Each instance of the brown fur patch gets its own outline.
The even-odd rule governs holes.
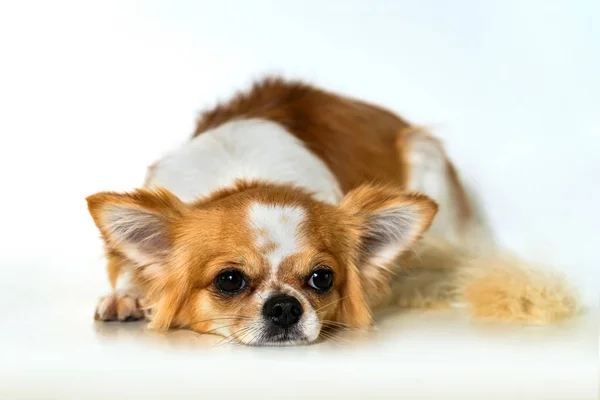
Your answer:
[[[393,113],[381,107],[320,89],[299,81],[288,81],[278,78],[267,78],[256,83],[248,90],[239,93],[230,100],[202,114],[199,118],[194,136],[200,135],[205,131],[232,120],[251,118],[260,118],[279,123],[297,137],[330,168],[339,181],[343,191],[346,192],[366,182],[377,182],[395,184],[398,188],[405,184],[406,174],[397,152],[396,143],[399,132],[408,127],[408,123]]]

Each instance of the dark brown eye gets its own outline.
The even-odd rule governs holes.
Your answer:
[[[228,270],[218,274],[215,280],[215,284],[219,290],[227,294],[234,294],[240,291],[245,287],[246,283],[243,275],[240,271],[236,270]]]
[[[332,287],[333,283],[333,271],[326,267],[319,267],[311,273],[307,284],[317,291],[324,291],[328,290]]]

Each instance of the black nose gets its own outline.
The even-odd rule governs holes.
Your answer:
[[[263,313],[265,317],[275,325],[285,328],[290,326],[298,322],[303,312],[303,309],[300,302],[294,297],[287,295],[278,295],[268,299],[263,308]]]

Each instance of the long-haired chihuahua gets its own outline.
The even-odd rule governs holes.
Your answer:
[[[492,242],[483,213],[437,139],[386,109],[300,82],[268,77],[200,116],[193,137],[148,167],[144,186],[128,193],[102,192],[87,197],[89,211],[105,243],[108,277],[114,291],[99,300],[95,315],[98,321],[148,319],[151,328],[163,330],[181,328],[227,336],[242,343],[256,345],[289,345],[315,342],[325,331],[340,328],[367,329],[373,322],[373,310],[384,306],[427,307],[464,302],[476,316],[504,320],[548,322],[572,316],[578,308],[575,298],[561,278],[550,276],[498,251]]]

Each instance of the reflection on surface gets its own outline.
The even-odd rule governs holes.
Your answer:
[[[339,350],[379,347],[414,339],[415,337],[445,340],[454,337],[462,337],[483,340],[496,340],[506,344],[512,341],[523,346],[528,343],[538,346],[574,336],[581,336],[591,332],[586,327],[593,318],[593,312],[563,323],[550,326],[528,326],[515,323],[509,324],[471,320],[464,310],[457,309],[435,310],[401,310],[392,308],[376,313],[377,322],[370,331],[357,331],[349,330],[333,332],[325,332],[319,340],[313,344],[295,347],[309,351],[313,348]],[[187,330],[173,330],[166,332],[160,332],[149,330],[145,321],[127,322],[107,322],[93,321],[95,336],[106,345],[132,343],[143,346],[159,346],[176,349],[191,349],[218,350],[226,348],[255,349],[259,348],[240,344],[231,338],[209,333],[203,334]],[[289,351],[290,348],[268,347],[282,349],[276,351]]]

